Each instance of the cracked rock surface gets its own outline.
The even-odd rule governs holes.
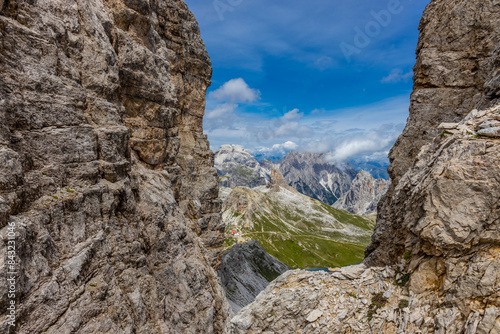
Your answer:
[[[6,239],[9,223],[16,225],[17,265],[17,333],[226,333],[227,319],[231,313],[214,270],[219,265],[223,239],[216,171],[213,167],[213,155],[202,129],[206,90],[210,84],[211,66],[195,19],[182,0],[43,0],[0,1],[0,233]],[[0,332],[15,332],[6,324],[7,287],[3,282],[0,286]],[[0,241],[0,280],[5,283],[7,243]]]

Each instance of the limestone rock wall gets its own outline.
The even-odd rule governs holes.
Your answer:
[[[485,109],[494,105],[500,101],[500,23],[500,4],[496,0],[476,1],[462,1],[434,0],[427,6],[420,24],[420,34],[417,50],[417,60],[414,70],[414,88],[411,98],[410,115],[405,129],[390,152],[391,164],[389,170],[393,186],[379,204],[379,213],[372,243],[367,250],[367,263],[383,265],[396,262],[400,247],[394,247],[395,235],[405,239],[406,230],[399,225],[399,218],[408,214],[406,208],[395,202],[393,194],[401,178],[412,166],[422,146],[430,143],[444,131],[438,127],[442,122],[458,122],[465,118],[473,109]],[[415,217],[420,215],[421,211],[411,211],[411,215]]]
[[[483,109],[493,106],[500,98],[500,33],[497,29],[500,25],[500,7],[497,0],[432,0],[425,10],[419,26],[420,34],[416,52],[417,58],[414,68],[414,88],[411,96],[410,115],[405,130],[390,152],[391,165],[388,169],[395,187],[400,178],[408,171],[422,146],[433,140],[440,132],[437,126],[443,122],[459,122],[473,109]]]
[[[434,141],[443,132],[437,127],[444,122],[458,122],[465,118],[473,109],[485,109],[494,105],[500,101],[500,20],[500,4],[495,0],[475,0],[471,1],[434,0],[427,6],[420,23],[420,35],[416,52],[417,60],[414,69],[414,87],[411,97],[410,114],[406,127],[389,154],[391,162],[389,169],[392,185],[384,198],[379,202],[377,223],[372,241],[366,252],[367,258],[365,262],[371,265],[384,265],[397,262],[397,256],[401,251],[401,247],[395,247],[393,243],[394,239],[404,239],[406,232],[399,224],[399,218],[408,214],[406,208],[394,202],[394,192],[404,174],[408,172],[422,147]],[[421,212],[413,211],[411,215],[418,216]]]
[[[223,232],[217,186],[217,176],[208,142],[202,131],[206,89],[210,85],[211,67],[195,18],[182,0],[10,0],[0,2],[0,232],[6,240],[9,224],[15,224],[17,252],[17,327],[9,327],[6,322],[8,297],[6,284],[0,284],[0,330],[4,332],[30,333],[224,333],[230,311],[214,270],[220,261]],[[7,242],[0,241],[0,280],[5,283]]]

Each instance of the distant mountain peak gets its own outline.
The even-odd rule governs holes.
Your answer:
[[[271,170],[270,179],[268,185],[267,185],[269,188],[279,186],[285,187],[289,187],[283,176],[279,170],[279,169],[274,168]]]

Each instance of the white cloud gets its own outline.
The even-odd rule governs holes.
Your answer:
[[[274,130],[274,135],[278,137],[283,137],[288,136],[293,134],[297,131],[299,127],[299,123],[297,122],[290,122],[281,125]]]
[[[256,102],[260,97],[260,91],[255,89],[250,88],[246,82],[241,78],[239,78],[230,80],[214,91],[209,94],[209,98],[212,98],[221,101],[225,101],[235,103],[249,103]]]
[[[309,136],[311,133],[311,129],[307,126],[301,124],[304,113],[299,111],[299,109],[293,109],[286,113],[281,117],[264,123],[262,124],[266,124],[266,128],[261,127],[257,134],[258,134],[259,138],[269,139],[274,138],[301,138]]]
[[[305,115],[304,114],[303,112],[299,112],[299,109],[293,109],[285,114],[281,119],[285,121],[286,121],[296,120],[301,118]]]
[[[334,138],[329,137],[325,137],[323,138],[316,138],[309,141],[303,144],[300,149],[302,151],[314,153],[323,153],[327,152],[332,149],[332,145],[333,146],[335,142]]]
[[[391,147],[399,134],[397,127],[390,125],[382,125],[379,129],[371,131],[367,133],[357,131],[354,134],[354,138],[347,138],[334,148],[334,151],[327,156],[327,160],[334,163],[341,163],[351,158],[362,154],[367,155],[379,155],[380,152],[386,152],[390,146]]]
[[[288,141],[283,144],[280,145],[285,149],[289,150],[293,150],[297,149],[297,144],[291,141]],[[277,145],[279,144],[275,144],[274,146],[273,144],[273,147]]]
[[[287,141],[287,142],[279,144],[275,144],[270,147],[259,147],[251,152],[260,159],[261,158],[268,158],[283,157],[289,152],[298,148],[297,144],[291,141]]]
[[[402,69],[397,68],[392,70],[390,74],[386,77],[382,78],[381,82],[384,83],[392,83],[405,82],[412,78],[413,74],[413,72],[411,69],[409,72],[405,73]]]
[[[236,104],[228,103],[224,103],[226,104],[221,104],[217,105],[214,109],[207,111],[205,118],[208,119],[215,119],[232,114],[237,107],[237,105]]]

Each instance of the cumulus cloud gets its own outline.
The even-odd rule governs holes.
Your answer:
[[[293,109],[285,114],[281,119],[285,121],[286,121],[296,120],[301,118],[305,115],[303,114],[305,113],[299,112],[299,109]]]
[[[246,82],[241,78],[240,78],[230,80],[222,85],[221,87],[214,91],[210,93],[208,97],[221,101],[225,101],[233,103],[250,103],[258,101],[260,97],[260,91],[255,89],[250,88]]]
[[[347,138],[334,148],[333,152],[327,156],[327,160],[333,163],[341,163],[351,158],[362,154],[367,155],[379,155],[380,152],[386,152],[390,146],[392,146],[398,135],[399,131],[397,131],[395,126],[391,125],[382,125],[379,129],[368,132],[354,138]]]
[[[397,68],[392,70],[390,74],[386,77],[382,78],[381,82],[384,83],[392,83],[405,82],[412,78],[413,74],[413,72],[411,69],[409,72],[405,73],[402,69]]]
[[[277,145],[283,147],[285,149],[289,150],[293,150],[297,149],[297,144],[291,141],[288,141],[283,144],[280,145],[278,144],[273,145],[274,148]]]
[[[214,109],[207,111],[205,118],[208,119],[216,119],[222,117],[227,116],[233,113],[237,106],[236,104],[228,103],[224,103],[226,104],[221,104],[217,105]]]
[[[288,122],[290,123],[285,123],[277,127],[274,131],[274,135],[278,137],[283,137],[291,135],[295,133],[299,128],[299,123],[297,122]]]
[[[285,156],[289,152],[297,149],[298,145],[294,142],[288,141],[280,144],[275,144],[270,147],[259,147],[252,152],[258,159],[271,158],[281,158]]]
[[[282,116],[263,123],[264,126],[260,126],[256,134],[259,139],[270,139],[274,138],[278,139],[301,138],[309,136],[312,132],[310,127],[301,124],[304,113],[299,111],[299,109],[293,109]]]

